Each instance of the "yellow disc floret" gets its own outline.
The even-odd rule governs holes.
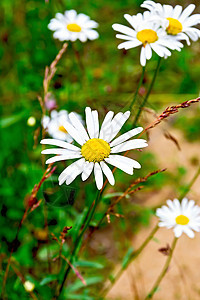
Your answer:
[[[89,140],[82,146],[81,151],[82,156],[84,157],[86,161],[93,162],[99,162],[103,160],[109,156],[111,149],[110,150],[110,145],[105,141],[102,139],[94,138]]]
[[[189,218],[183,215],[178,215],[180,216],[177,216],[175,220],[177,224],[182,225],[187,225],[189,222]]]
[[[183,27],[181,23],[176,19],[172,18],[170,18],[170,17],[166,19],[169,21],[169,25],[166,29],[167,33],[172,35],[176,35],[181,32],[182,32]]]
[[[59,128],[59,131],[66,133],[67,133],[67,130],[63,127],[65,126],[60,125],[62,126],[59,126],[58,130]]]
[[[154,30],[150,29],[146,29],[139,31],[137,34],[137,39],[143,43],[143,45],[146,45],[148,43],[153,43],[157,41],[158,39],[157,33]]]
[[[67,29],[72,32],[80,32],[81,30],[81,28],[78,24],[72,23],[67,25]]]

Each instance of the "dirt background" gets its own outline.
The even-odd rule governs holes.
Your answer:
[[[136,260],[132,262],[128,268],[114,285],[107,295],[106,299],[111,300],[126,300],[133,299],[137,300],[144,299],[150,290],[161,271],[166,260],[166,256],[159,252],[158,249],[164,247],[172,242],[174,236],[172,231],[162,228],[155,234],[155,238],[151,241]],[[193,240],[183,234],[179,239],[168,271],[153,299],[158,300],[200,300],[200,235],[198,232]],[[168,128],[171,134],[177,138],[182,150],[178,150],[176,145],[170,140],[165,138],[163,134],[164,127],[166,129],[166,123],[159,126],[150,132],[149,149],[156,155],[159,162],[159,167],[163,168],[167,167],[171,172],[176,170],[178,165],[184,167],[188,170],[186,176],[186,180],[190,182],[197,170],[199,164],[200,142],[191,143],[186,140],[182,133],[178,130],[171,129],[169,123]],[[166,200],[171,198],[173,192],[168,188],[163,188],[156,195],[152,195],[145,201],[144,205],[150,206],[159,205],[163,200],[163,205]],[[135,250],[139,247],[157,223],[157,218],[153,217],[149,227],[141,230],[133,238],[132,244]],[[200,175],[188,195],[188,199],[194,199],[200,206]],[[116,273],[119,267],[120,266],[116,266]],[[169,122],[173,123],[173,117]],[[193,165],[196,160],[196,166]]]

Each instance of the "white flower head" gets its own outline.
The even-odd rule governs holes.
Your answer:
[[[160,208],[156,209],[156,214],[159,218],[160,220],[159,225],[160,227],[173,228],[174,233],[177,238],[181,236],[183,232],[191,238],[195,237],[194,236],[194,231],[200,232],[200,207],[194,204],[196,203],[192,200],[188,201],[188,199],[184,197],[181,203],[178,199],[174,199],[173,201],[169,200],[167,200],[167,204],[168,206],[165,205]]]
[[[50,117],[48,116],[44,116],[41,121],[44,128],[48,133],[53,138],[69,142],[69,143],[73,142],[73,138],[71,136],[66,130],[64,126],[64,124],[66,121],[70,123],[69,116],[68,112],[66,110],[62,110],[58,112],[55,110],[53,110],[50,115]],[[74,113],[78,119],[82,122],[84,122],[83,121],[80,115],[76,113]]]
[[[30,281],[26,280],[28,281],[25,281],[23,285],[24,285],[25,290],[28,292],[32,292],[34,290],[35,286],[35,284]]]
[[[183,10],[182,6],[178,5],[174,7],[170,5],[162,5],[151,0],[147,0],[140,6],[147,9],[152,13],[161,18],[168,21],[164,27],[168,35],[170,35],[175,38],[179,40],[186,40],[189,46],[190,43],[189,38],[193,41],[197,41],[200,36],[200,30],[192,27],[200,23],[200,14],[195,14],[191,15],[195,8],[194,4],[189,5]]]
[[[65,181],[68,186],[80,173],[83,181],[85,181],[90,175],[94,169],[95,180],[98,189],[100,190],[103,185],[103,172],[110,184],[114,185],[115,182],[113,174],[107,164],[114,166],[131,175],[133,174],[133,168],[141,168],[141,165],[136,161],[130,158],[116,154],[118,153],[133,149],[143,148],[147,146],[146,140],[142,139],[129,139],[144,130],[141,127],[135,128],[127,132],[116,138],[115,137],[129,117],[131,113],[128,111],[124,113],[120,112],[114,116],[114,112],[110,111],[106,114],[100,130],[99,125],[98,113],[96,110],[92,111],[88,106],[85,110],[86,114],[86,119],[87,131],[83,126],[81,122],[73,112],[69,114],[70,123],[66,121],[63,125],[71,136],[80,146],[80,147],[61,141],[54,139],[43,139],[41,143],[61,147],[59,148],[47,149],[42,151],[42,154],[53,154],[58,155],[51,158],[46,161],[47,164],[70,159],[79,159],[67,167],[59,176],[59,185],[63,184]]]
[[[154,17],[150,12],[147,11],[143,14],[139,13],[136,15],[130,16],[132,15],[126,14],[124,15],[125,19],[129,22],[132,28],[119,24],[112,24],[113,29],[121,33],[116,35],[117,38],[126,40],[126,41],[118,45],[118,49],[128,49],[136,47],[141,46],[140,62],[142,66],[146,66],[146,60],[151,59],[152,55],[152,50],[156,52],[160,57],[164,57],[166,58],[172,54],[168,49],[180,51],[183,46],[183,44],[176,40],[169,37],[161,26],[161,22],[159,18]]]
[[[88,40],[86,39],[92,40],[96,39],[100,36],[99,35],[97,31],[92,28],[98,28],[98,23],[90,19],[90,17],[82,13],[78,14],[75,10],[69,10],[64,13],[65,14],[57,13],[55,17],[56,18],[51,19],[49,25],[48,23],[48,28],[53,31],[55,31],[53,35],[54,39],[58,39],[61,41],[70,41],[75,42],[78,38],[81,42],[85,42]]]

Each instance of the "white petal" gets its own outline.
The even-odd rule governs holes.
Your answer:
[[[117,155],[111,155],[107,158],[105,158],[105,161],[110,164],[120,169],[126,173],[132,175],[133,173],[133,167],[129,164],[128,166],[126,162],[125,164],[123,159],[121,159],[121,156]]]
[[[119,24],[113,24],[112,27],[115,31],[118,31],[126,35],[128,35],[132,37],[135,37],[135,30],[132,29],[126,26]]]
[[[92,114],[94,126],[94,138],[98,138],[99,136],[99,125],[98,114],[97,110],[93,111],[92,110]]]
[[[152,50],[149,44],[148,43],[145,47],[145,52],[146,58],[147,60],[151,59],[152,55]]]
[[[77,14],[77,12],[76,11],[72,9],[72,10],[65,11],[65,15],[70,22],[74,22],[76,18]]]
[[[50,121],[50,117],[48,116],[44,116],[41,121],[43,128],[46,129],[47,128]]]
[[[58,30],[63,28],[64,26],[63,22],[61,22],[58,20],[54,18],[55,19],[52,19],[48,25],[48,28],[53,31]]]
[[[145,66],[146,64],[146,59],[144,46],[142,46],[140,56],[140,62],[142,66]]]
[[[130,111],[126,111],[123,115],[123,113],[119,113],[116,115],[115,116],[111,122],[109,130],[110,132],[106,138],[106,141],[109,142],[115,137],[122,127],[129,117],[130,115]]]
[[[59,30],[58,30],[53,33],[53,37],[56,39],[59,39],[61,41],[69,40],[69,35],[67,30],[63,29]]]
[[[89,140],[89,137],[85,129],[82,124],[78,118],[75,114],[75,112],[74,114],[73,112],[69,114],[69,118],[72,124],[83,137],[86,141]]]
[[[193,231],[187,226],[183,226],[183,233],[184,231],[186,235],[187,234],[190,238],[194,238],[195,235]]]
[[[83,43],[87,41],[87,38],[86,33],[82,32],[80,32],[78,38],[82,43],[83,41]]]
[[[82,146],[86,141],[83,136],[79,133],[80,132],[76,130],[69,122],[65,121],[64,123],[63,121],[63,125],[64,127],[67,131],[77,143],[78,143]]]
[[[84,181],[91,175],[94,165],[94,163],[92,162],[86,161],[83,171],[83,173],[81,175],[82,180]]]
[[[134,20],[133,16],[129,15],[130,14],[125,14],[124,17],[131,25],[134,29],[136,29],[135,26],[136,25]]]
[[[94,124],[93,119],[92,112],[90,107],[86,107],[85,111],[86,115],[86,120],[87,130],[91,139],[94,138]]]
[[[178,19],[182,11],[182,6],[178,5],[176,5],[173,11],[173,15],[172,18]]]
[[[113,111],[109,111],[106,115],[102,124],[99,137],[100,139],[104,139],[105,141],[107,131],[110,126],[112,118],[113,118],[114,114],[114,112]]]
[[[99,163],[95,163],[94,166],[94,172],[96,184],[98,189],[100,190],[102,188],[103,184],[103,174],[100,166]]]
[[[136,39],[135,40],[127,41],[122,43],[118,45],[118,49],[125,49],[127,50],[138,46],[142,44],[141,42]]]
[[[63,184],[65,180],[67,185],[71,183],[83,170],[84,164],[85,164],[85,160],[86,159],[82,158],[77,161],[76,161],[69,166],[65,169],[64,170],[60,175],[58,179],[59,181],[59,185]]]
[[[184,22],[185,19],[194,11],[195,7],[195,5],[193,4],[191,4],[186,7],[181,15],[179,20],[181,23]]]
[[[86,34],[89,40],[94,40],[98,38],[99,36],[98,32],[95,30],[90,29],[92,30],[88,30],[87,29]]]
[[[138,149],[143,148],[148,146],[147,142],[145,141],[147,140],[141,139],[133,139],[135,140],[128,141],[123,143],[116,146],[111,149],[111,153],[118,153],[133,149]]]
[[[175,237],[179,238],[182,234],[183,232],[183,230],[182,225],[178,225],[174,228],[173,232],[174,230]]]
[[[131,37],[126,35],[120,34],[116,34],[116,38],[121,39],[127,40],[133,42],[131,41],[135,41],[137,39],[135,37]],[[136,37],[136,34],[135,35]]]
[[[115,180],[112,172],[108,166],[102,161],[101,160],[100,165],[101,167],[103,172],[107,178],[110,184],[113,185],[115,184]]]
[[[130,168],[135,168],[140,169],[141,167],[141,165],[135,160],[131,158],[119,155],[111,155],[108,157],[113,157],[111,158],[120,160],[121,163],[126,164],[126,165],[132,167]]]
[[[112,147],[116,145],[120,144],[126,141],[132,137],[138,134],[143,131],[143,128],[142,127],[139,127],[135,128],[123,134],[117,138],[113,140],[110,144],[110,147]]]
[[[98,27],[98,23],[92,20],[88,20],[84,25],[84,30],[86,28],[90,28],[88,29],[93,28],[97,28]]]
[[[54,139],[44,139],[40,141],[41,144],[45,144],[57,146],[71,150],[77,151],[81,151],[79,150],[81,149],[71,144],[67,143],[66,142]]]
[[[62,155],[55,156],[51,158],[49,158],[46,162],[46,164],[54,163],[54,162],[66,160],[78,158],[82,157],[83,156],[79,153],[72,153],[74,154]]]
[[[59,148],[52,148],[50,149],[46,149],[41,152],[41,154],[48,154],[63,155],[70,155],[79,154],[81,153],[79,149],[79,151],[68,150]]]

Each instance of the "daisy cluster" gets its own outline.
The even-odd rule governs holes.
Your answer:
[[[186,40],[188,45],[190,44],[190,39],[193,41],[197,41],[200,36],[200,30],[192,26],[196,25],[200,23],[200,14],[191,15],[195,8],[195,4],[191,4],[183,10],[182,6],[178,5],[174,7],[170,5],[162,5],[149,0],[147,0],[140,6],[147,9],[143,14],[139,13],[136,15],[125,14],[124,16],[131,26],[130,27],[119,24],[113,24],[113,29],[119,32],[116,36],[118,38],[126,41],[118,45],[118,48],[127,50],[139,46],[141,47],[140,62],[142,66],[146,66],[146,61],[152,58],[152,50],[156,52],[158,56],[166,58],[171,55],[171,50],[181,51],[183,44],[179,41]]]

